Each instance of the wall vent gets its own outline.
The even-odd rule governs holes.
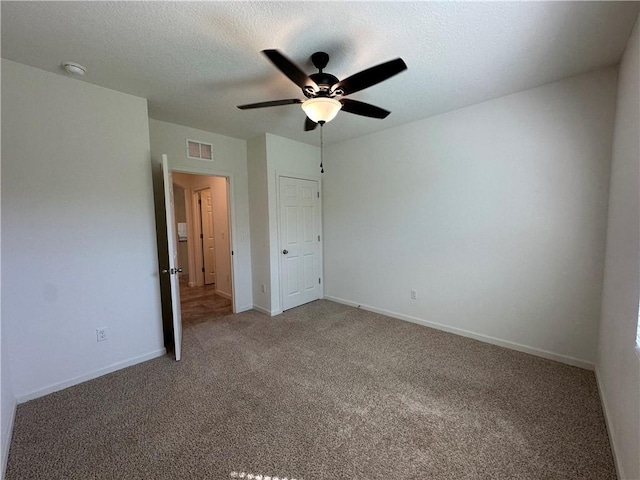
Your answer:
[[[188,139],[186,140],[187,154],[187,158],[193,159],[208,160],[213,160],[212,155],[212,144],[202,142],[194,140]]]

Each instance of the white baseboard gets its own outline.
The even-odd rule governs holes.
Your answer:
[[[271,311],[271,310],[261,307],[257,305],[253,305],[253,309],[260,312],[270,316],[272,317],[282,313],[282,310],[279,309]]]
[[[219,291],[221,290],[216,290],[215,293],[220,296],[229,300],[232,300],[232,295],[225,292]]]
[[[0,442],[2,447],[1,457],[0,461],[2,462],[0,466],[0,479],[4,479],[5,474],[8,461],[10,447],[15,419],[17,404],[17,402],[14,398],[9,412],[2,412],[2,416],[9,414],[9,420],[7,424],[6,431],[2,432],[2,438]]]
[[[108,366],[71,379],[56,383],[34,391],[18,396],[17,401],[20,404],[49,394],[96,378],[133,365],[166,355],[166,348],[158,350],[136,357],[120,362],[115,363]]]
[[[620,479],[627,478],[624,473],[621,461],[618,455],[619,450],[616,445],[616,438],[614,429],[609,412],[611,411],[608,406],[607,397],[605,394],[604,390],[599,378],[598,368],[595,366],[595,374],[597,386],[602,406],[605,419],[605,422],[612,450],[617,476]]]
[[[245,306],[240,306],[237,308],[235,313],[240,313],[251,310],[253,309],[253,305],[243,305]]]
[[[254,304],[253,307],[253,309],[257,311],[265,314],[271,316],[271,314],[270,310]]]
[[[328,300],[381,314],[398,319],[440,330],[510,349],[552,360],[562,363],[588,370],[594,370],[594,366],[592,362],[544,350],[505,340],[442,324],[403,314],[374,307],[347,300],[337,297],[326,295],[324,298]]]

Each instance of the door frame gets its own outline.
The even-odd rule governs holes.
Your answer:
[[[228,241],[230,246],[231,282],[231,287],[232,305],[233,313],[237,313],[239,309],[236,284],[237,278],[236,271],[237,265],[235,261],[235,252],[237,252],[236,225],[236,210],[234,188],[234,174],[231,172],[215,170],[213,171],[209,168],[195,168],[184,166],[170,166],[168,171],[172,172],[211,177],[221,177],[226,179],[227,189],[227,203],[228,207],[227,212],[229,227]],[[196,189],[191,192],[196,194]],[[191,211],[193,221],[193,210],[192,213]]]
[[[173,179],[173,184],[178,186],[184,190],[185,216],[187,220],[187,227],[190,223],[189,217],[191,213],[190,201],[189,195],[190,189],[188,185],[184,185],[180,180]],[[188,229],[186,241],[187,249],[187,269],[188,271],[187,276],[190,278],[192,274],[190,273],[193,271],[191,263],[191,251],[193,239]],[[175,189],[174,191],[174,203],[175,201]],[[190,281],[188,286],[192,286]],[[175,170],[170,169],[171,173]]]
[[[277,220],[277,239],[276,252],[278,260],[278,274],[279,306],[277,313],[283,313],[283,291],[282,272],[283,270],[281,248],[281,228],[280,187],[281,177],[312,181],[317,182],[320,195],[318,203],[318,217],[317,222],[318,234],[320,235],[318,263],[319,271],[318,273],[321,280],[319,292],[319,299],[324,298],[324,271],[323,248],[324,243],[323,224],[322,202],[323,198],[322,185],[322,177],[318,175],[303,175],[297,173],[280,170],[276,170],[275,174],[276,178],[276,189],[275,189]]]

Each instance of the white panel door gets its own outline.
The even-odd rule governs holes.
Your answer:
[[[280,276],[283,310],[293,308],[320,298],[320,268],[319,259],[320,247],[319,228],[320,224],[319,213],[318,182],[314,181],[285,177],[279,177],[280,187],[279,197],[280,209],[280,235],[281,269]]]
[[[169,259],[169,266],[168,270],[163,270],[162,274],[168,274],[170,279],[173,326],[175,353],[176,362],[181,359],[182,328],[181,317],[180,298],[178,274],[183,270],[178,268],[177,242],[177,236],[176,231],[172,175],[169,169],[167,156],[162,154],[162,166],[164,185],[165,210],[166,218]]]
[[[203,237],[202,241],[203,247],[204,282],[205,286],[216,282],[215,271],[215,254],[214,249],[215,243],[213,213],[212,196],[210,188],[200,191],[201,206],[202,232]]]

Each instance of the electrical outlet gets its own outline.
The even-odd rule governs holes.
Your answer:
[[[262,293],[266,293],[266,286],[267,285],[263,284],[261,286]]]
[[[96,329],[97,341],[98,342],[106,341],[107,339],[107,328],[105,327],[101,328]]]
[[[417,300],[417,291],[412,289],[410,292],[410,298],[413,300]]]

